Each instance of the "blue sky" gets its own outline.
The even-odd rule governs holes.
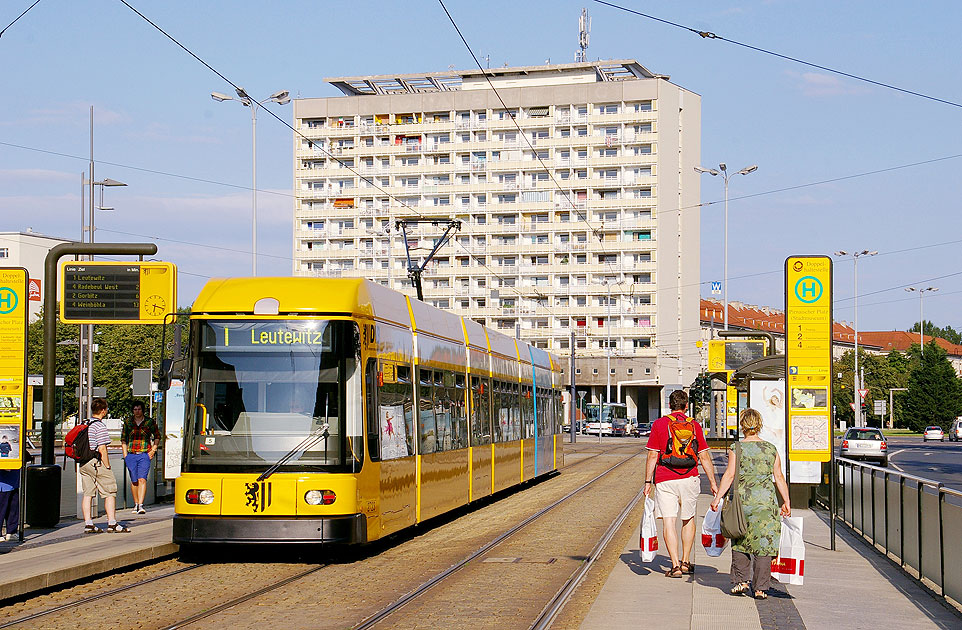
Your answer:
[[[758,172],[731,180],[729,299],[779,307],[783,304],[781,266],[788,255],[869,249],[881,254],[859,262],[860,329],[905,329],[918,319],[919,300],[901,287],[914,284],[941,288],[925,297],[925,318],[962,329],[962,271],[958,174],[962,167],[962,109],[845,78],[589,2],[447,2],[474,51],[494,66],[573,61],[581,6],[587,6],[593,21],[588,58],[632,58],[702,96],[702,164],[759,165]],[[0,38],[0,230],[33,230],[76,239],[79,233],[80,179],[89,151],[88,107],[95,106],[96,177],[123,180],[129,187],[107,189],[104,204],[117,210],[97,215],[98,241],[157,239],[159,257],[179,264],[181,304],[190,304],[207,277],[247,273],[250,268],[250,114],[236,102],[213,102],[210,91],[233,92],[229,85],[116,0],[43,0]],[[436,2],[204,2],[127,0],[209,64],[260,99],[282,88],[302,97],[337,95],[323,77],[472,68],[474,63]],[[923,3],[789,0],[656,2],[622,1],[624,6],[747,44],[955,102],[962,102],[962,46],[956,32],[962,5],[950,0]],[[292,140],[290,131],[262,111],[258,117],[258,272],[286,276],[291,270]],[[713,203],[702,209],[702,295],[709,295],[708,281],[721,279],[723,203]],[[849,259],[836,265],[836,318],[852,320],[852,265]],[[8,0],[0,5],[0,29],[30,5],[29,0]],[[704,176],[702,202],[723,200],[722,181]],[[290,122],[290,104],[275,111]]]

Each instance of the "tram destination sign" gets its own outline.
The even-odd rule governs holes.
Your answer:
[[[59,283],[60,318],[63,323],[76,324],[105,324],[112,323],[155,324],[163,323],[166,316],[174,312],[176,301],[176,267],[170,262],[65,262],[61,263]]]

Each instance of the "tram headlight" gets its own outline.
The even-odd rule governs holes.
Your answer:
[[[305,502],[310,505],[330,505],[334,503],[336,499],[336,494],[331,490],[308,490],[304,496]]]
[[[189,504],[194,504],[209,505],[214,502],[215,496],[212,490],[208,489],[192,489],[187,491],[186,496],[186,502]]]

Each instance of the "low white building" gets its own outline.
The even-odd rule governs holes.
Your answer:
[[[0,267],[22,267],[27,270],[29,278],[29,318],[32,323],[39,316],[43,298],[42,289],[45,259],[48,252],[56,245],[73,242],[72,240],[44,235],[28,229],[24,232],[0,232]]]

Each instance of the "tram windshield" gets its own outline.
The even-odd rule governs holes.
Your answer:
[[[185,444],[185,472],[263,472],[293,450],[293,455],[278,471],[342,472],[360,470],[363,457],[360,404],[361,398],[357,353],[359,348],[357,328],[351,321],[303,320],[234,320],[220,321],[202,320],[193,322],[191,371],[188,382],[188,428]],[[304,441],[312,433],[320,439]]]

